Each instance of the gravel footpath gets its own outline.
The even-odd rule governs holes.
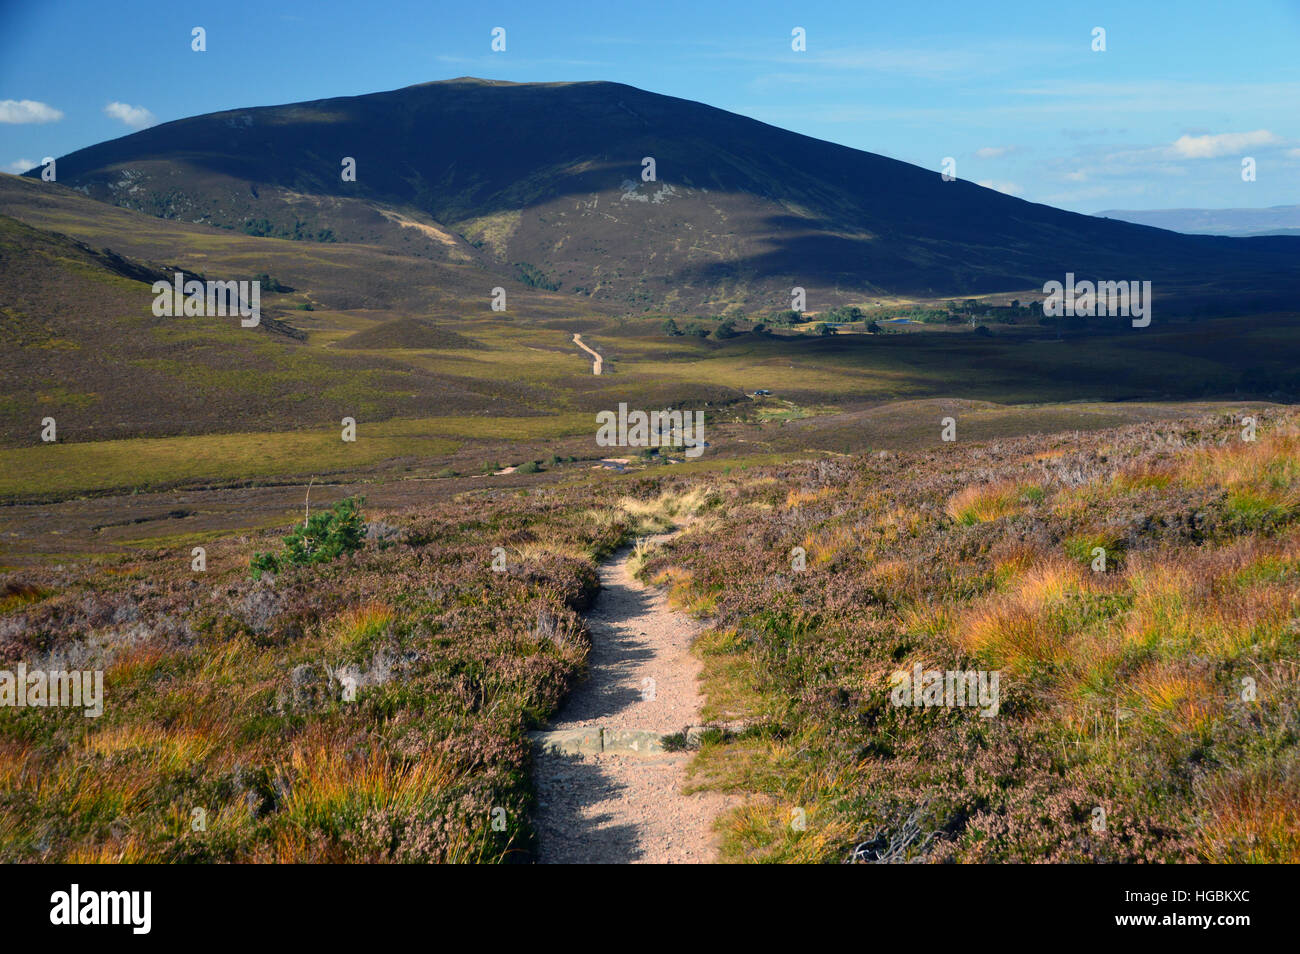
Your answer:
[[[735,800],[720,793],[681,794],[689,752],[643,756],[612,754],[578,756],[543,752],[535,760],[539,863],[701,863],[714,861],[715,845],[711,822]],[[632,578],[628,564],[634,552],[629,546],[600,568],[601,590],[587,618],[592,640],[588,679],[571,694],[552,729],[564,730],[598,726],[607,729],[649,729],[668,734],[698,723],[701,698],[697,684],[701,663],[688,653],[700,625],[670,608],[663,593]]]

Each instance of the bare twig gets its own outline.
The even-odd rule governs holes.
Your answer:
[[[306,495],[304,527],[306,526],[309,519],[310,509],[309,510],[310,492],[314,479],[314,475],[309,482],[309,484]]]
[[[935,831],[924,833],[921,828],[921,818],[929,805],[923,804],[914,809],[900,825],[894,828],[880,828],[867,840],[855,846],[845,863],[887,864],[901,863],[921,855],[939,833]]]

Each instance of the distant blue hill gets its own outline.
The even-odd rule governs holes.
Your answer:
[[[1253,209],[1177,209],[1155,210],[1108,210],[1096,213],[1097,216],[1189,234],[1204,234],[1233,236],[1300,235],[1300,204]]]

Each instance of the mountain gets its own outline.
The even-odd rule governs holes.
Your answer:
[[[1096,213],[1098,216],[1190,234],[1204,234],[1234,236],[1273,235],[1300,236],[1300,205],[1250,209],[1175,209],[1153,210],[1108,210]]]
[[[510,275],[525,285],[589,297],[611,311],[719,309],[731,303],[760,308],[788,308],[792,286],[807,288],[809,309],[890,296],[929,297],[1030,290],[1072,271],[1080,278],[1152,280],[1160,297],[1190,290],[1203,297],[1274,305],[1300,274],[1300,240],[1186,236],[1031,203],[885,157],[803,136],[705,105],[607,82],[519,84],[464,78],[373,94],[215,113],[171,122],[60,157],[57,180],[95,198],[162,217],[311,243],[360,242],[384,245],[436,261],[467,264]],[[344,157],[356,159],[356,182],[346,182],[340,174]],[[654,181],[641,179],[645,157],[654,158]]]

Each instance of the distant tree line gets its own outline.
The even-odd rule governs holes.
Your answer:
[[[667,317],[662,326],[667,336],[696,336],[702,338],[724,339],[745,333],[762,334],[773,328],[787,328],[815,318],[812,333],[818,335],[833,335],[836,326],[861,323],[864,333],[875,334],[895,330],[881,323],[903,318],[920,323],[970,324],[974,329],[986,323],[1012,324],[1035,320],[1048,325],[1053,319],[1043,319],[1041,302],[1023,303],[1017,299],[1005,304],[985,302],[973,298],[926,306],[915,305],[862,307],[855,305],[838,305],[810,316],[790,308],[771,312],[761,319],[747,318],[743,312],[730,309],[726,315],[698,316],[681,320]],[[747,322],[752,323],[748,330],[742,326]]]
[[[292,228],[278,225],[267,218],[247,219],[241,229],[250,236],[285,238],[298,241],[313,241],[325,243],[338,242],[331,228],[313,229],[310,224],[296,219]]]

